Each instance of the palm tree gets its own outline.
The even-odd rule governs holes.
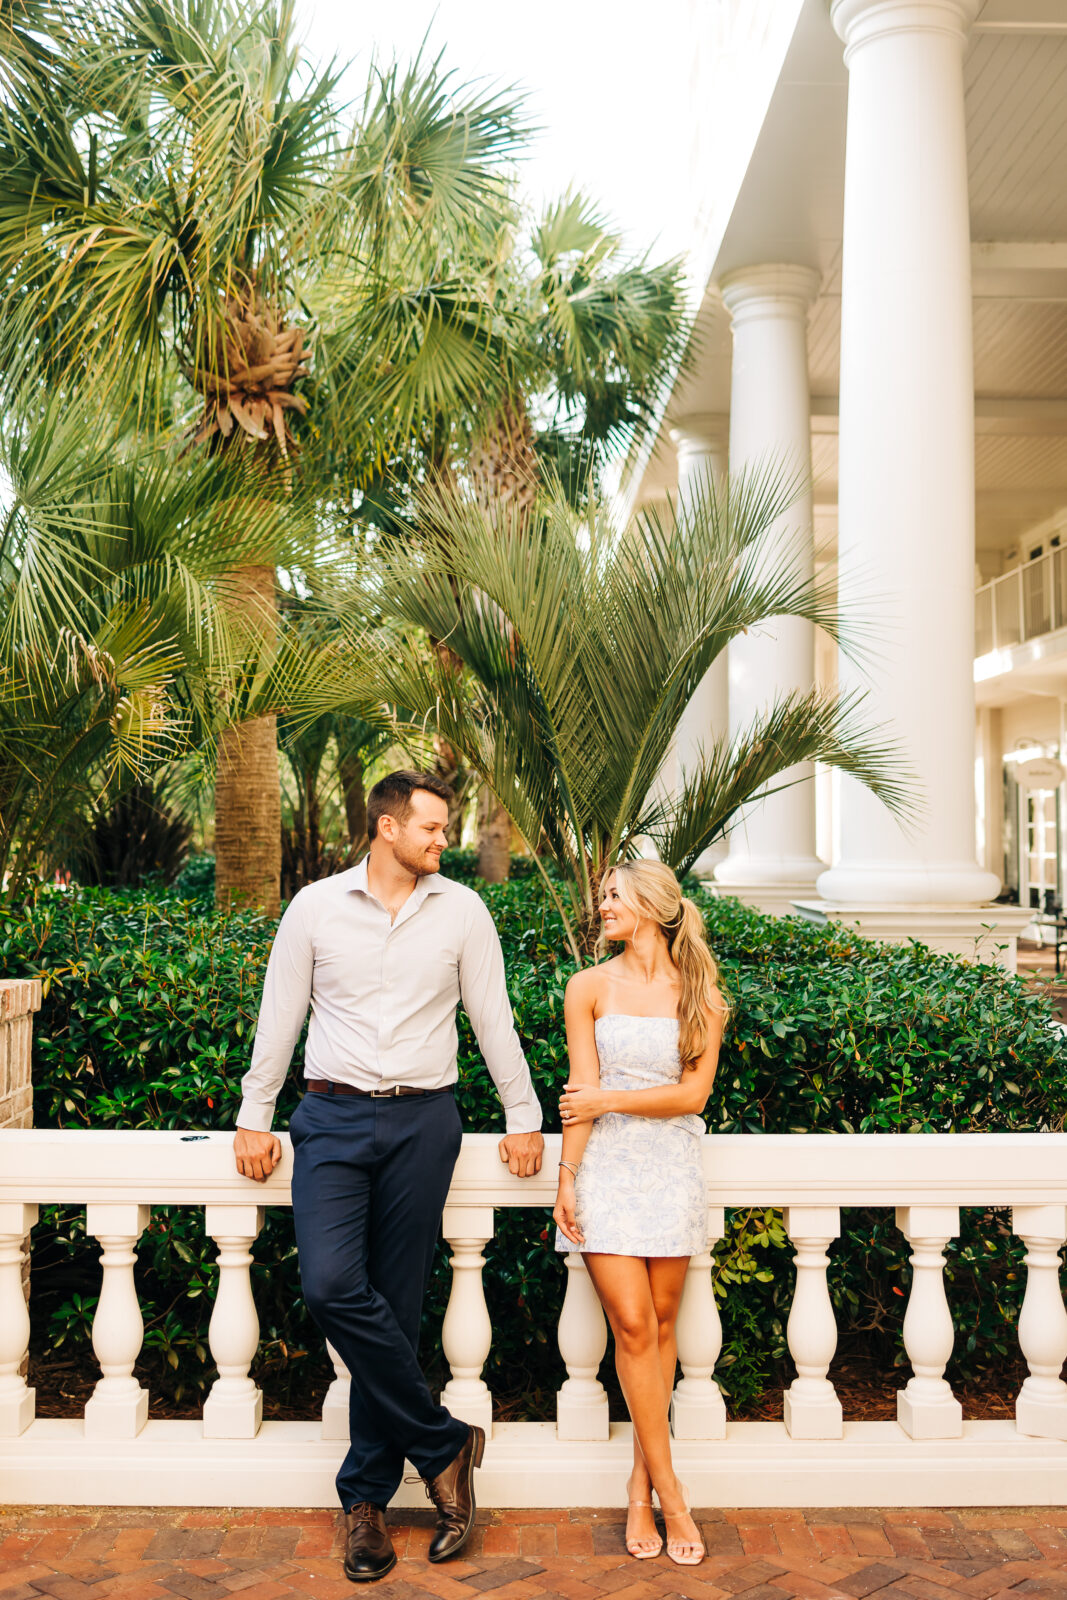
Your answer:
[[[657,264],[625,258],[621,237],[606,224],[583,195],[572,192],[547,207],[525,241],[516,244],[511,230],[499,229],[482,267],[496,315],[504,317],[512,333],[501,356],[495,404],[479,411],[465,468],[477,497],[488,506],[509,502],[529,514],[537,496],[539,464],[546,463],[580,495],[596,481],[597,469],[647,428],[662,381],[682,357],[686,327],[683,266],[679,258]]]
[[[480,504],[499,515],[507,507],[519,531],[526,529],[533,512],[542,466],[554,471],[578,502],[589,491],[605,462],[644,430],[665,375],[681,358],[686,318],[681,261],[672,260],[656,265],[624,257],[622,242],[579,193],[570,193],[548,207],[524,239],[509,223],[470,239],[462,263],[508,337],[501,342],[493,391],[471,395],[470,443],[453,442],[458,465]],[[488,789],[483,791],[478,870],[489,881],[502,881],[508,874],[511,827],[507,812]]]
[[[362,626],[363,601],[354,596],[347,617],[348,646],[321,659],[306,713],[347,702],[415,737],[430,718],[504,805],[527,846],[556,863],[558,882],[543,872],[547,891],[558,899],[575,959],[589,958],[596,948],[599,887],[605,871],[652,840],[661,858],[682,875],[748,804],[774,791],[794,763],[817,760],[854,775],[900,815],[908,811],[907,786],[893,745],[859,726],[856,701],[815,692],[784,697],[733,742],[724,734],[711,743],[673,801],[658,798],[655,781],[679,719],[711,663],[736,635],[784,615],[804,617],[854,648],[827,592],[767,557],[768,531],[795,498],[797,487],[771,468],[704,489],[666,521],[649,511],[620,535],[595,503],[579,525],[560,488],[542,497],[528,531],[510,517],[489,518],[473,498],[444,490],[422,496],[422,540],[395,544],[382,559],[376,594],[385,612],[403,624],[375,639]],[[427,636],[446,640],[465,670],[452,673],[426,644]]]
[[[0,439],[0,853],[0,875],[7,895],[18,895],[36,874],[56,868],[81,826],[127,782],[147,781],[187,747],[194,735],[205,742],[246,703],[253,710],[276,699],[277,673],[266,673],[231,624],[228,592],[244,565],[287,557],[286,532],[304,539],[290,502],[266,503],[246,464],[203,458],[193,462],[131,442],[123,453],[85,446],[79,417],[55,405],[26,422],[8,418]]]
[[[513,149],[519,126],[512,101],[451,91],[437,63],[372,75],[358,117],[346,125],[338,98],[339,69],[305,70],[300,64],[292,0],[220,0],[207,7],[185,0],[75,0],[43,8],[31,31],[0,30],[4,92],[0,110],[0,255],[0,371],[35,374],[94,421],[111,411],[141,426],[175,428],[206,454],[241,452],[255,463],[265,505],[292,483],[295,434],[314,443],[317,429],[342,427],[363,434],[368,461],[411,428],[411,417],[388,405],[387,369],[398,352],[419,359],[422,395],[446,407],[459,377],[468,385],[493,340],[481,317],[449,287],[448,256],[473,216],[504,203],[497,163]],[[280,806],[275,722],[266,714],[222,734],[219,751],[216,835],[219,897],[277,909]],[[230,592],[232,606],[266,651],[277,638],[275,568],[267,561],[247,566]],[[43,32],[48,47],[29,46]]]

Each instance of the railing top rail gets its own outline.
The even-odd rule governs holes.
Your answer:
[[[970,1133],[966,1134],[768,1134],[708,1135],[703,1141],[709,1205],[978,1205],[1067,1204],[1067,1133]],[[284,1160],[264,1185],[239,1177],[233,1166],[231,1131],[38,1130],[0,1130],[0,1203],[83,1203],[101,1201],[199,1206],[209,1204],[289,1205],[292,1156],[288,1135],[280,1134]],[[514,1179],[500,1163],[496,1134],[466,1134],[449,1197],[449,1205],[551,1206],[555,1193],[560,1143],[558,1134],[546,1137],[546,1160],[537,1179]]]
[[[994,588],[999,584],[1018,579],[1020,574],[1031,568],[1035,567],[1041,563],[1049,561],[1063,550],[1067,552],[1067,547],[1054,546],[1039,555],[1017,565],[976,587],[975,594],[979,595]]]

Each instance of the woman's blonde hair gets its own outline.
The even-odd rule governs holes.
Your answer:
[[[674,871],[661,862],[641,860],[617,864],[613,870],[618,898],[639,918],[643,916],[658,924],[666,939],[671,958],[680,973],[681,987],[678,1004],[679,1052],[683,1068],[691,1068],[708,1046],[707,1008],[723,1010],[725,1005],[717,993],[718,968],[705,939],[703,918],[696,904],[682,894]]]

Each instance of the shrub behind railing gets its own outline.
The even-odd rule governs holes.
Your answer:
[[[714,1132],[1060,1130],[1067,1115],[1067,1048],[1050,1026],[1049,1004],[997,968],[969,964],[913,946],[878,946],[844,930],[764,917],[731,901],[704,901],[710,935],[733,1010],[707,1120]],[[0,912],[0,972],[41,974],[46,995],[35,1033],[35,1116],[38,1126],[211,1127],[231,1125],[250,1048],[273,923],[250,914],[216,914],[198,897],[46,889],[24,910]],[[488,1381],[518,1414],[547,1416],[563,1372],[554,1343],[563,1280],[546,1213],[499,1210],[485,1282],[495,1332]],[[779,1213],[754,1207],[734,1213],[714,1259],[725,1337],[718,1375],[737,1406],[781,1378],[793,1273]],[[196,1215],[160,1210],[141,1244],[137,1271],[147,1330],[143,1368],[155,1392],[194,1399],[210,1382],[206,1338],[214,1255]],[[516,1019],[546,1113],[546,1129],[558,1129],[558,1092],[566,1076],[562,993],[571,969],[556,916],[534,877],[482,889],[501,933]],[[949,1247],[947,1274],[957,1331],[956,1376],[977,1380],[1009,1354],[1022,1287],[1021,1251],[1004,1218],[964,1212],[961,1237]],[[862,1340],[887,1368],[902,1359],[900,1335],[907,1281],[907,1248],[885,1208],[845,1212],[842,1238],[831,1250],[830,1282],[842,1335]],[[274,1399],[331,1375],[301,1299],[290,1215],[271,1210],[256,1246],[256,1293],[263,1339],[258,1369]],[[34,1348],[85,1341],[99,1279],[79,1210],[51,1207],[34,1234]],[[500,1106],[462,1016],[460,1106],[468,1130],[501,1128]],[[429,1296],[426,1350],[432,1362],[448,1282],[443,1256]],[[278,1104],[283,1128],[298,1098],[302,1043]]]

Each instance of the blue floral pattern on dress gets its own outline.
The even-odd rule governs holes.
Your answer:
[[[694,1113],[668,1118],[609,1113],[595,1119],[575,1181],[576,1218],[586,1240],[580,1248],[556,1230],[555,1250],[647,1257],[691,1256],[707,1246],[707,1205],[702,1156],[703,1119]],[[682,1069],[678,1048],[678,1020],[670,1017],[641,1017],[615,1013],[596,1018],[594,1028],[600,1066],[600,1087],[612,1091],[642,1090],[680,1082]]]

